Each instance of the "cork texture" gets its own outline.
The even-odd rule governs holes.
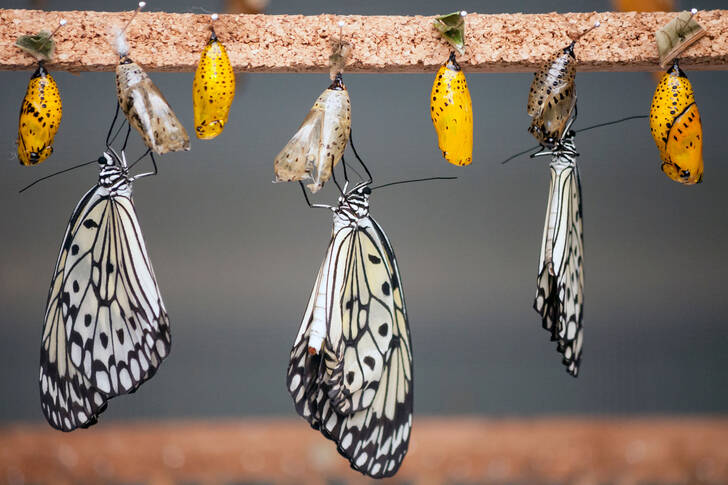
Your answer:
[[[433,485],[445,483],[498,484],[527,483],[531,485],[560,484],[584,485],[599,484],[687,484],[714,485],[728,483],[728,420],[724,417],[662,417],[646,418],[544,418],[522,419],[448,418],[415,418],[409,453],[392,483]],[[243,420],[133,422],[101,423],[88,430],[61,433],[44,424],[0,426],[0,483],[58,484],[113,483],[132,483],[156,485],[258,483],[294,484],[373,483],[349,468],[348,461],[338,455],[334,445],[300,419],[251,418]]]
[[[254,15],[221,15],[214,28],[226,47],[235,72],[327,72],[331,38],[338,35],[338,21],[345,21],[344,38],[354,46],[346,68],[347,72],[390,72],[397,73],[434,71],[448,58],[449,48],[432,26],[433,17],[416,16]],[[504,14],[490,15],[470,13],[466,19],[466,53],[457,59],[465,70],[471,72],[531,72],[555,51],[570,43],[569,36],[584,30],[598,20],[603,24],[579,42],[576,49],[579,71],[661,71],[654,33],[675,17],[675,13],[647,12],[595,12],[591,13]],[[68,24],[56,33],[56,60],[47,66],[52,70],[87,71],[112,71],[119,59],[109,44],[112,26],[123,26],[132,12],[103,12],[83,11],[57,12],[0,9],[0,70],[31,70],[35,60],[12,45],[18,36],[53,29],[61,18],[67,18]],[[132,58],[146,69],[154,71],[194,71],[208,35],[209,15],[141,12],[126,31]],[[696,18],[708,34],[680,56],[683,68],[709,70],[728,69],[728,10],[699,11]]]

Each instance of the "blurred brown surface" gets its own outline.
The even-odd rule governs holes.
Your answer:
[[[590,418],[485,419],[461,418],[416,418],[408,456],[398,474],[388,481],[417,484],[480,483],[576,484],[728,484],[728,417]],[[8,425],[0,428],[0,484],[34,484],[135,483],[161,485],[173,484],[288,483],[359,483],[365,480],[336,452],[334,444],[297,419],[250,419],[241,420],[102,423],[93,428],[64,434],[44,425]]]
[[[643,12],[647,12],[664,11],[662,12],[673,11],[675,8],[675,0],[612,0],[615,9],[624,12],[634,11]]]

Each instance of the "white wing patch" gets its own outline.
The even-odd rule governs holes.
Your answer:
[[[161,362],[169,353],[171,342],[169,322],[146,250],[130,195],[109,194],[107,189],[97,186],[84,196],[74,212],[66,232],[51,286],[42,339],[40,385],[43,412],[51,425],[66,432],[94,424],[98,416],[106,407],[107,400],[121,394],[135,391],[144,381],[152,376]]]
[[[288,389],[301,416],[328,438],[336,442],[338,451],[349,460],[354,469],[376,478],[391,476],[397,471],[407,451],[412,420],[412,355],[406,309],[394,253],[385,235],[373,219],[367,217],[360,220],[357,227],[346,227],[334,233],[305,314],[300,331],[292,350],[287,379]],[[333,292],[327,294],[326,307],[328,335],[320,353],[309,352],[309,338],[315,322],[315,296],[328,279]]]
[[[541,253],[539,264],[538,289],[534,305],[535,310],[541,315],[543,327],[551,333],[551,340],[557,342],[557,350],[563,354],[563,362],[570,374],[577,377],[580,364],[583,340],[583,273],[582,268],[583,246],[583,230],[581,200],[581,189],[577,166],[574,162],[566,162],[559,160],[552,163],[550,169],[551,181]]]

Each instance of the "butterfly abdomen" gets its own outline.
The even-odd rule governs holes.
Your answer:
[[[460,166],[470,165],[472,161],[473,139],[473,122],[472,103],[465,75],[456,61],[453,53],[448,61],[440,67],[433,84],[430,104],[432,121],[437,133],[439,147],[445,159],[452,164]]]
[[[654,94],[650,111],[650,127],[653,138],[658,148],[662,162],[662,170],[668,177],[677,182],[689,185],[701,182],[703,174],[702,141],[702,126],[692,87],[684,72],[675,63],[663,76],[658,84]]]
[[[235,75],[224,46],[218,39],[213,31],[207,44],[202,52],[193,83],[193,106],[196,136],[201,139],[213,139],[222,132],[228,119],[229,111],[235,95]]]
[[[62,116],[62,105],[60,95],[55,81],[41,63],[30,80],[20,111],[17,147],[19,160],[22,165],[35,165],[44,161],[52,154],[54,137],[59,127]]]

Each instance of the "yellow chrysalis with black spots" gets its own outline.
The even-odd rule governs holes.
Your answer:
[[[45,160],[52,154],[54,137],[59,127],[62,116],[62,105],[60,95],[55,80],[40,62],[31,78],[20,110],[17,145],[18,155],[20,163],[26,166],[39,164]]]
[[[196,136],[201,139],[213,139],[222,132],[227,121],[230,108],[235,95],[235,75],[224,45],[219,41],[213,29],[209,40],[202,53],[196,72],[193,84],[193,107]]]
[[[473,122],[472,103],[465,76],[455,58],[455,53],[451,52],[449,60],[441,66],[433,84],[430,104],[432,121],[438,136],[439,146],[443,153],[443,157],[452,164],[460,166],[470,165],[472,161],[473,141]]]
[[[693,185],[702,181],[704,165],[702,154],[702,126],[692,87],[685,74],[675,62],[658,83],[652,102],[650,113],[650,127],[653,138],[659,150],[662,163],[662,171],[674,181],[687,185]]]

